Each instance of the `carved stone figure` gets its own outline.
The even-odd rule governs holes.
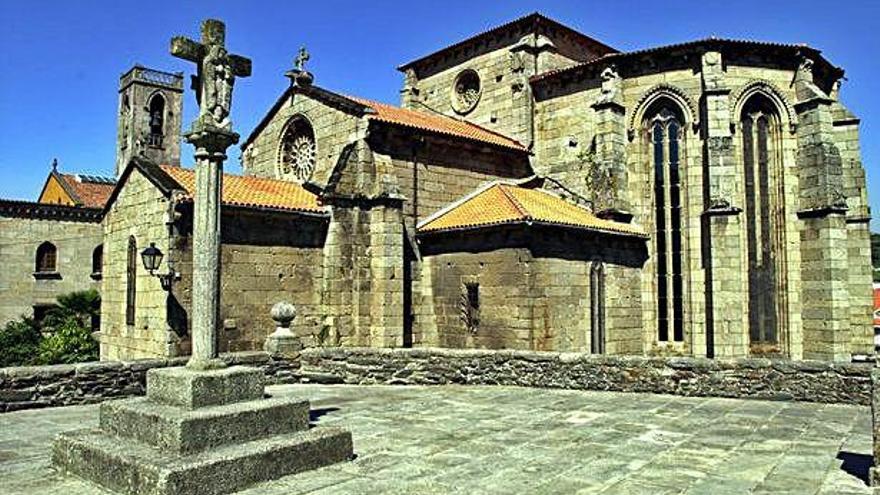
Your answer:
[[[251,61],[244,57],[228,53],[225,47],[225,27],[222,22],[209,20],[203,23],[200,43],[181,36],[173,37],[171,51],[172,55],[196,63],[198,67],[198,74],[192,81],[199,106],[199,117],[197,121],[199,125],[216,127],[229,131],[233,128],[229,118],[235,77],[248,77],[251,72]]]

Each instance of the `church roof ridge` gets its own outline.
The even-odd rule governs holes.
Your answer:
[[[725,38],[712,36],[710,37],[670,44],[644,48],[631,51],[621,51],[614,53],[609,53],[597,58],[562,68],[551,70],[529,77],[530,83],[540,82],[564,74],[574,72],[585,67],[597,65],[623,59],[628,57],[644,55],[679,49],[695,47],[702,45],[755,46],[755,47],[776,48],[791,50],[798,52],[807,52],[810,56],[818,57],[842,76],[843,70],[831,64],[821,56],[822,51],[803,43],[794,44],[747,39]]]
[[[526,147],[514,139],[470,121],[443,114],[423,112],[405,108],[390,104],[357,97],[347,97],[370,108],[374,111],[365,115],[368,119],[442,134],[456,137],[460,137],[521,151],[529,151]]]
[[[599,218],[582,206],[572,203],[549,191],[524,186],[519,182],[500,180],[490,182],[436,212],[418,224],[417,228],[418,234],[429,234],[477,229],[505,225],[540,225],[573,228],[609,234],[623,235],[644,238],[649,237],[638,226]]]
[[[532,23],[547,23],[558,29],[563,30],[581,39],[582,42],[593,45],[606,52],[617,52],[616,49],[581,32],[535,11],[520,17],[496,26],[488,28],[463,40],[454,43],[434,51],[427,55],[420,57],[398,66],[397,70],[402,72],[414,66],[427,61],[439,55],[480,41],[486,38],[521,25]]]
[[[291,87],[287,88],[242,144],[241,149],[246,148],[269,123],[274,115],[293,91],[316,98],[330,101],[369,120],[435,133],[454,138],[461,138],[529,154],[529,149],[517,140],[469,121],[442,114],[422,112],[368,99],[335,92],[313,85],[306,87]]]

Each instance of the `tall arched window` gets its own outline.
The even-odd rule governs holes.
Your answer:
[[[36,251],[35,262],[35,271],[39,273],[51,273],[57,271],[57,249],[55,245],[47,241],[39,245]]]
[[[161,146],[162,144],[164,133],[165,109],[165,99],[161,93],[157,93],[150,99],[149,106],[149,125],[150,131],[147,143],[151,146]]]
[[[778,116],[769,100],[761,95],[754,95],[744,105],[741,117],[743,168],[744,175],[746,231],[748,262],[748,308],[751,343],[776,343],[778,339],[777,307],[779,294],[777,288],[777,246],[776,233],[781,221],[777,207],[777,195],[775,191],[777,158]]]
[[[655,113],[648,119],[647,123],[652,149],[655,241],[658,341],[684,341],[683,323],[682,228],[681,159],[683,119],[668,105],[661,105]]]
[[[278,160],[278,174],[279,178],[305,182],[311,177],[316,161],[316,149],[315,138],[312,127],[306,119],[297,115],[288,122],[282,134]]]
[[[126,325],[135,325],[136,282],[138,256],[137,249],[137,244],[134,236],[130,236],[128,241],[127,258],[126,285]]]
[[[605,354],[605,275],[604,264],[600,261],[596,260],[591,265],[590,279],[591,303],[591,353],[596,354]]]
[[[92,253],[92,278],[96,279],[100,277],[102,273],[103,263],[103,244],[96,246]]]

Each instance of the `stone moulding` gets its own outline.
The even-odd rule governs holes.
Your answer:
[[[739,121],[739,116],[746,101],[752,96],[756,94],[761,94],[768,98],[777,108],[779,115],[784,117],[790,133],[794,134],[797,130],[798,122],[797,112],[787,97],[770,81],[759,79],[754,79],[744,85],[733,93],[730,100],[730,121],[732,126]]]
[[[683,113],[685,121],[695,130],[699,128],[699,111],[696,103],[683,89],[670,84],[662,83],[654,86],[647,90],[639,99],[629,117],[628,126],[628,135],[630,140],[634,139],[636,132],[636,128],[644,117],[645,112],[653,103],[662,98],[668,98],[677,104]]]

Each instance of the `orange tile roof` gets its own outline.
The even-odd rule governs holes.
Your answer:
[[[103,208],[112,193],[115,186],[115,180],[97,177],[86,176],[77,174],[58,174],[76,197],[72,199],[79,202],[79,206],[95,208]]]
[[[528,151],[524,145],[513,139],[482,127],[476,124],[445,115],[416,111],[357,97],[346,96],[344,97],[372,109],[375,113],[365,115],[368,119],[453,136],[460,137],[521,151]]]
[[[503,224],[534,223],[555,225],[586,229],[586,230],[647,237],[641,229],[632,225],[598,218],[589,210],[569,202],[547,191],[527,188],[511,184],[495,182],[483,188],[436,213],[421,223],[418,232],[434,232],[469,229]]]
[[[875,284],[873,291],[874,315],[874,326],[880,326],[880,286]]]
[[[308,191],[296,183],[281,180],[224,174],[223,180],[222,203],[226,205],[283,210],[321,213],[325,211],[320,204],[316,195]],[[195,187],[195,175],[194,170],[165,165],[159,167],[184,189],[191,200]]]

